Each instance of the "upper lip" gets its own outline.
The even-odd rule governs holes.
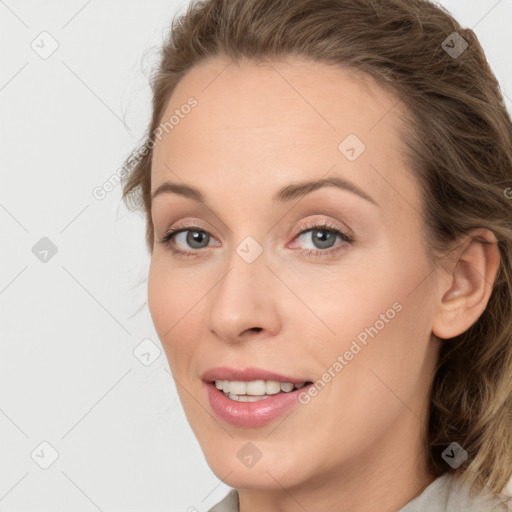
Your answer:
[[[295,384],[299,383],[308,382],[308,380],[303,378],[302,379],[283,375],[272,371],[254,367],[249,367],[242,369],[223,367],[215,367],[207,370],[201,375],[201,379],[206,382],[212,382],[216,380],[245,381],[264,380],[268,380],[291,383]]]

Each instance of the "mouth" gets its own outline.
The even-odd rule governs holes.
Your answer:
[[[266,425],[275,420],[300,403],[300,394],[307,393],[312,381],[302,377],[281,374],[261,368],[251,367],[242,368],[216,367],[206,371],[200,376],[204,384],[206,397],[214,414],[219,418],[230,424],[241,427],[260,427]]]
[[[242,402],[255,402],[272,398],[273,396],[291,393],[311,384],[311,381],[295,382],[285,382],[274,380],[258,380],[244,381],[240,380],[236,381],[220,379],[217,379],[208,383],[213,386],[226,397],[233,401]]]

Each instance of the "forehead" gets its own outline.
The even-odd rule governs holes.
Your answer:
[[[152,171],[152,191],[165,180],[176,178],[215,192],[227,187],[250,191],[253,186],[272,194],[275,189],[294,180],[323,177],[328,172],[350,179],[361,187],[374,189],[374,197],[386,202],[397,190],[409,187],[403,161],[403,150],[399,136],[402,127],[399,115],[403,107],[398,98],[379,86],[368,76],[353,70],[297,58],[264,62],[245,61],[239,64],[217,57],[195,66],[182,78],[174,92],[161,119],[161,123],[174,119],[155,146]],[[345,151],[355,147],[356,160],[349,160]],[[198,103],[192,108],[185,108],[191,97]],[[406,193],[411,197],[415,192],[411,189]]]

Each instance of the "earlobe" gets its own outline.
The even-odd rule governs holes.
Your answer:
[[[447,277],[441,287],[436,315],[433,320],[432,333],[439,338],[446,339],[462,334],[474,324],[485,310],[492,291],[494,282],[499,268],[500,258],[496,236],[488,229],[477,229],[465,238],[458,251],[458,255],[448,271]]]

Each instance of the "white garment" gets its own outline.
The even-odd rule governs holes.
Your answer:
[[[467,487],[462,484],[458,479],[448,472],[435,480],[423,490],[423,492],[396,512],[503,512],[512,511],[512,499],[502,495],[481,493],[480,495],[470,494]],[[225,498],[207,512],[240,512],[238,494],[236,490],[232,489]],[[510,507],[506,505],[507,500]]]

